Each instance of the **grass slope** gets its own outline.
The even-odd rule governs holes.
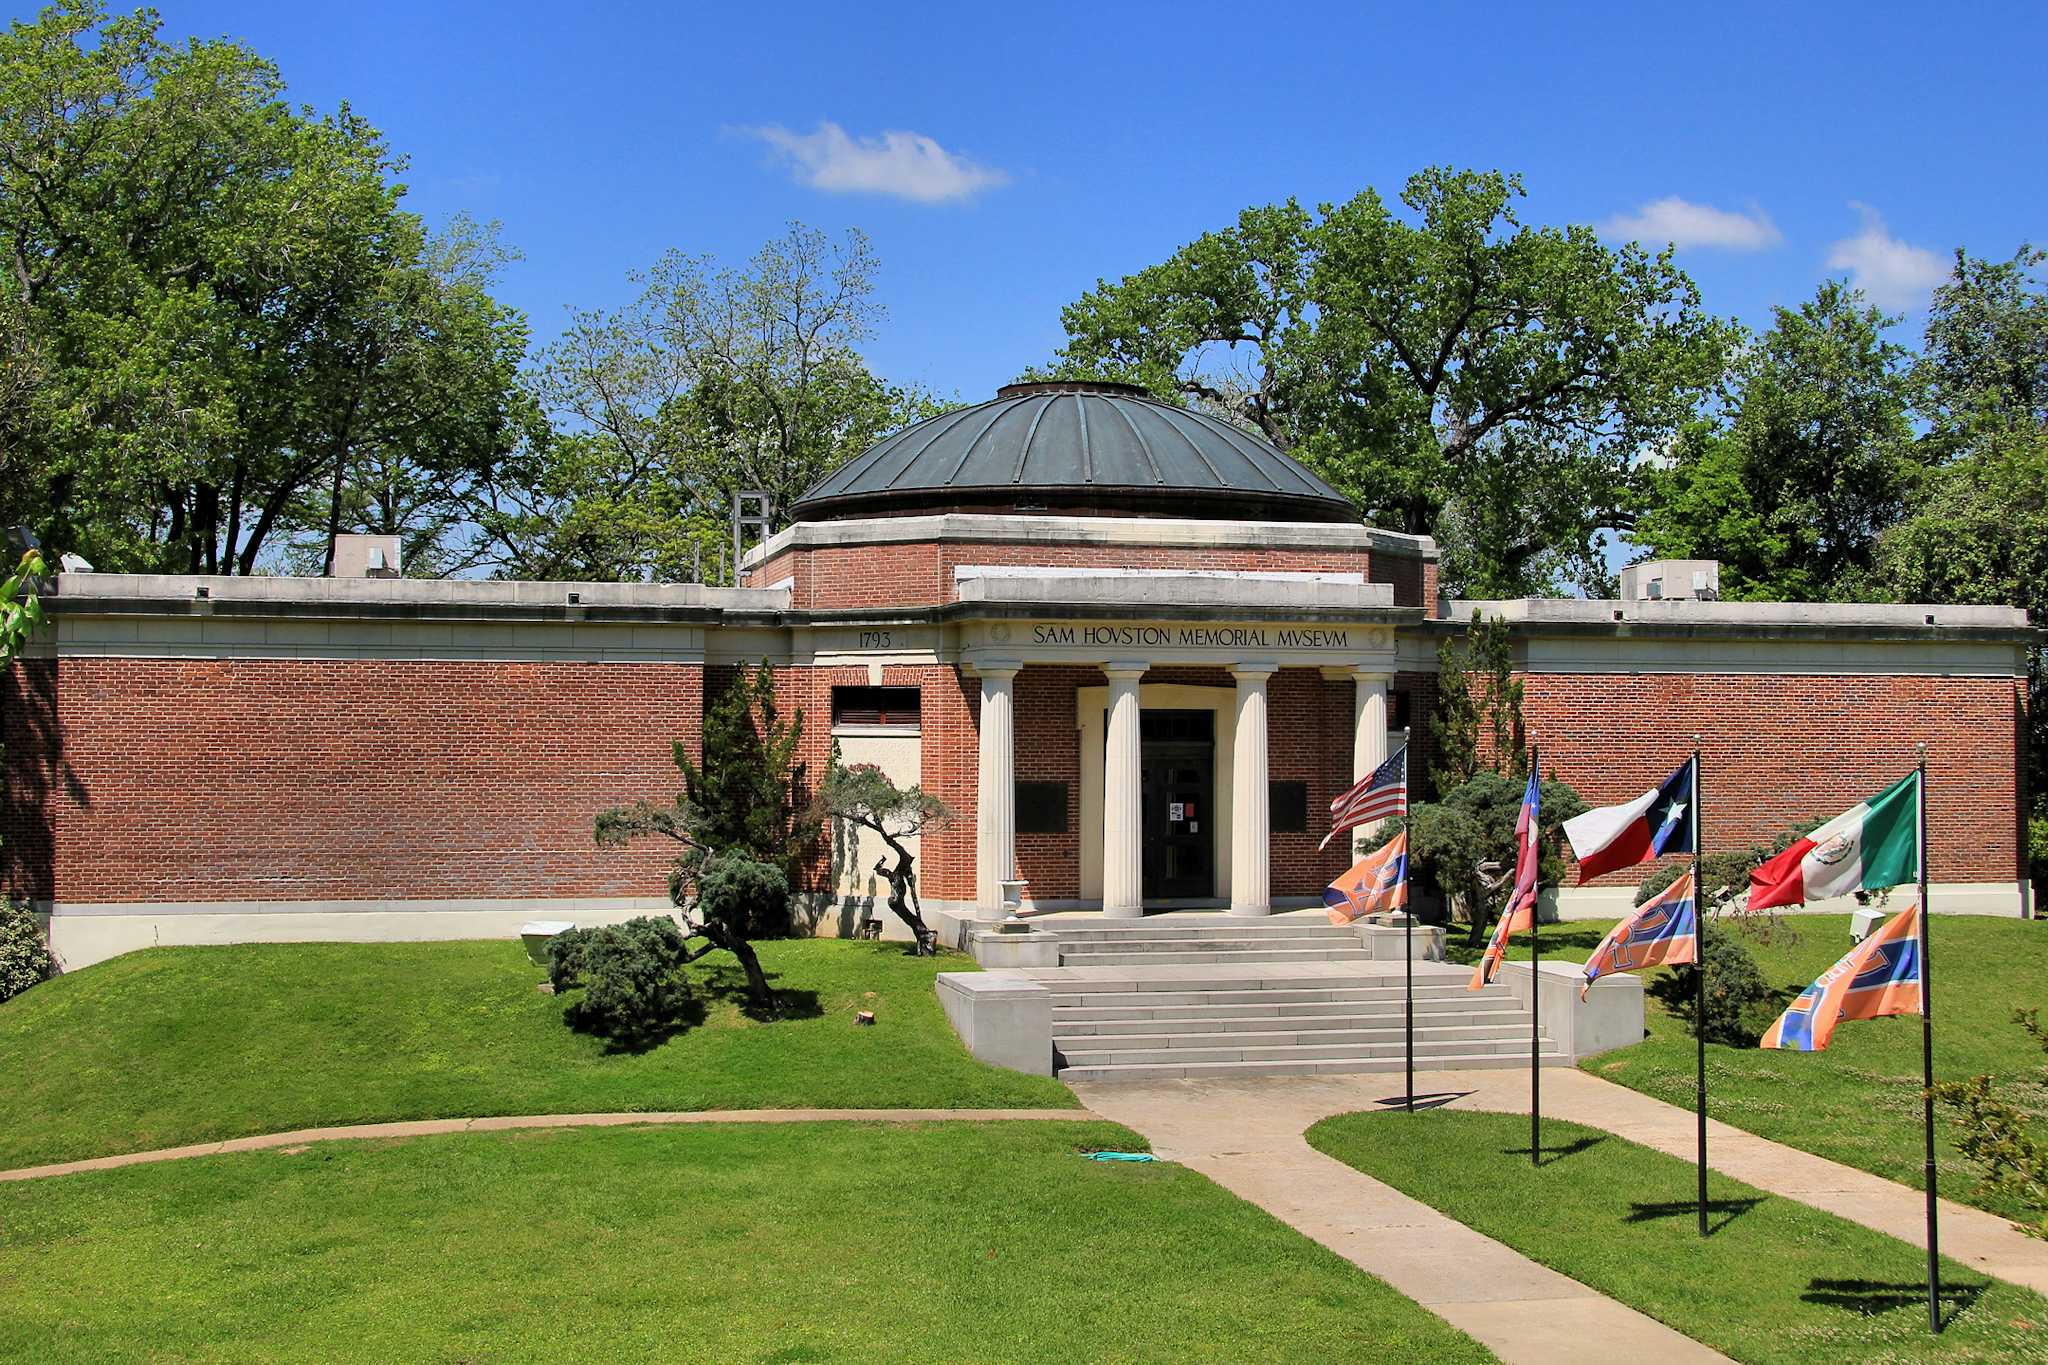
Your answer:
[[[1709,1102],[1714,1118],[1759,1135],[1919,1189],[1922,1160],[1920,1024],[1916,1016],[1841,1023],[1827,1049],[1815,1054],[1708,1045]],[[2038,922],[1937,914],[1931,923],[1937,1079],[1958,1080],[1989,1073],[2006,1079],[2006,1092],[2041,1120],[2048,1121],[2048,1088],[2041,1085],[2041,1054],[2009,1019],[2014,1007],[2048,1006],[2048,925]],[[1581,1069],[1682,1107],[1693,1104],[1696,1046],[1687,1025],[1660,1003],[1657,986],[1671,975],[1662,969],[1646,974],[1646,1041],[1583,1061]],[[1743,939],[1767,979],[1789,1001],[1849,948],[1847,916],[1786,916],[1769,944]],[[2009,1216],[2019,1211],[1975,1190],[1977,1174],[1951,1143],[1949,1126],[1938,1109],[1937,1174],[1942,1193]],[[1544,957],[1584,961],[1612,922],[1575,922],[1542,929]],[[1510,956],[1527,960],[1526,936],[1519,937]]]
[[[1944,1261],[1945,1332],[1935,1339],[1927,1329],[1923,1250],[1803,1205],[1718,1176],[1710,1177],[1711,1237],[1696,1236],[1691,1164],[1593,1129],[1556,1121],[1544,1124],[1545,1164],[1530,1169],[1527,1116],[1441,1111],[1420,1115],[1356,1114],[1325,1120],[1308,1132],[1312,1145],[1535,1259],[1740,1361],[1790,1365],[1819,1360],[2039,1361],[2048,1335],[2048,1299]]]
[[[1071,1107],[1072,1095],[1055,1081],[984,1066],[967,1053],[943,1018],[932,981],[937,971],[973,969],[966,958],[914,959],[892,944],[795,939],[760,945],[764,963],[787,1002],[788,1018],[761,1024],[740,1014],[738,969],[719,953],[693,967],[708,1005],[704,1022],[640,1054],[618,1053],[563,1023],[563,1001],[535,990],[543,976],[516,942],[255,945],[155,949],[132,953],[45,983],[0,1006],[0,1168],[334,1123],[516,1113],[785,1107]],[[856,1008],[875,1011],[874,1027],[854,1027]]]
[[[1136,1135],[1110,1124],[812,1124],[478,1134],[395,1143],[335,1143],[0,1186],[0,1358],[43,1361],[154,1360],[1111,1360],[1488,1360],[1486,1351],[1383,1284],[1181,1166],[1089,1163],[1076,1148],[1142,1146]]]

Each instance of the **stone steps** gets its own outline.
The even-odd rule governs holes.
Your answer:
[[[1123,928],[1088,927],[1076,929],[1047,925],[1044,930],[1055,934],[1063,944],[1098,944],[1105,943],[1142,944],[1167,940],[1195,938],[1255,939],[1269,942],[1281,939],[1322,939],[1358,941],[1358,934],[1354,929],[1317,922],[1257,921],[1242,919],[1211,924],[1180,922],[1170,925]]]
[[[1179,1060],[1165,1062],[1071,1066],[1059,1070],[1060,1079],[1070,1082],[1134,1082],[1179,1079],[1235,1079],[1267,1076],[1403,1072],[1406,1059],[1398,1052],[1392,1057],[1351,1056],[1321,1059],[1301,1058],[1200,1062]],[[1526,1048],[1518,1052],[1435,1054],[1429,1058],[1430,1068],[1452,1070],[1527,1067],[1528,1055]],[[1569,1059],[1548,1044],[1539,1055],[1543,1067],[1569,1066]]]
[[[1107,966],[1176,965],[1219,963],[1249,959],[1265,964],[1280,965],[1308,962],[1360,962],[1373,960],[1370,952],[1352,940],[1350,946],[1327,946],[1278,948],[1259,942],[1235,943],[1224,941],[1185,940],[1148,946],[1141,950],[1077,948],[1061,948],[1060,965],[1064,967]]]
[[[1182,1013],[1162,1016],[1149,1013],[1105,1017],[1098,1011],[1057,1011],[1054,1022],[1055,1040],[1067,1038],[1184,1034],[1315,1033],[1366,1031],[1390,1031],[1398,1037],[1406,1023],[1402,1010],[1375,1010],[1367,1013],[1245,1014],[1197,1007]],[[1457,1036],[1468,1030],[1526,1028],[1526,1014],[1516,1009],[1428,1013],[1417,1010],[1417,1031],[1428,1029],[1430,1036]]]
[[[1070,1051],[1056,1046],[1056,1060],[1070,1067],[1196,1063],[1220,1061],[1282,1061],[1401,1058],[1406,1054],[1402,1039],[1298,1041],[1255,1043],[1251,1034],[1241,1039],[1225,1035],[1208,1035],[1206,1045],[1194,1045],[1204,1035],[1176,1035],[1159,1039],[1156,1046],[1124,1046],[1140,1040],[1086,1040],[1094,1043],[1115,1042],[1115,1047],[1085,1047]],[[1418,1062],[1445,1055],[1512,1055],[1527,1059],[1529,1044],[1525,1027],[1517,1037],[1513,1030],[1501,1030],[1502,1036],[1473,1039],[1442,1039],[1418,1037],[1414,1047]]]
[[[1308,979],[1263,983],[1256,979],[1219,979],[1215,982],[1163,981],[1063,980],[1040,978],[1040,983],[1056,994],[1055,1006],[1155,1008],[1190,1005],[1282,1005],[1331,1003],[1364,1004],[1388,1002],[1398,1005],[1404,1000],[1403,986],[1346,986]],[[1415,990],[1418,1010],[1428,1003],[1453,1001],[1469,1004],[1514,1000],[1504,986],[1474,993],[1464,987],[1417,983]]]

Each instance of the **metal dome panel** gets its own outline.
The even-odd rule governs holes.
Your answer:
[[[942,506],[1004,508],[1050,504],[1143,515],[1149,512],[1314,521],[1357,521],[1350,502],[1272,444],[1208,415],[1162,403],[1132,385],[1048,382],[1008,385],[992,400],[946,413],[891,434],[816,484],[791,509],[799,519],[888,514]]]

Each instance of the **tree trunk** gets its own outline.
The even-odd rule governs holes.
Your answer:
[[[912,907],[909,900],[914,856],[893,836],[885,830],[881,830],[882,837],[897,857],[893,869],[885,858],[877,863],[876,871],[888,879],[891,887],[888,902],[893,913],[913,930],[917,956],[934,955],[936,937],[923,921],[920,913]]]
[[[732,936],[727,946],[740,963],[747,979],[751,1005],[766,1017],[776,1017],[779,1013],[775,997],[751,943],[743,938]]]

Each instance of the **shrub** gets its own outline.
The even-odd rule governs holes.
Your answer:
[[[583,994],[568,1010],[573,1026],[629,1046],[651,1041],[679,1025],[692,996],[683,967],[691,959],[683,934],[670,919],[647,916],[616,925],[568,931],[550,943],[550,980],[558,993],[581,987]]]
[[[1709,925],[1704,932],[1703,949],[1706,970],[1705,1035],[1707,1041],[1742,1047],[1753,1046],[1776,1018],[1780,1002],[1752,956],[1736,936]],[[1667,1005],[1698,1035],[1697,985],[1694,966],[1676,967],[1659,993]]]
[[[47,978],[52,966],[45,938],[26,903],[9,900],[0,902],[0,1001],[8,1000]]]
[[[698,897],[695,908],[701,920],[729,928],[748,940],[789,932],[789,882],[783,870],[774,864],[758,861],[741,851],[733,850],[715,855],[705,863],[698,880]]]

